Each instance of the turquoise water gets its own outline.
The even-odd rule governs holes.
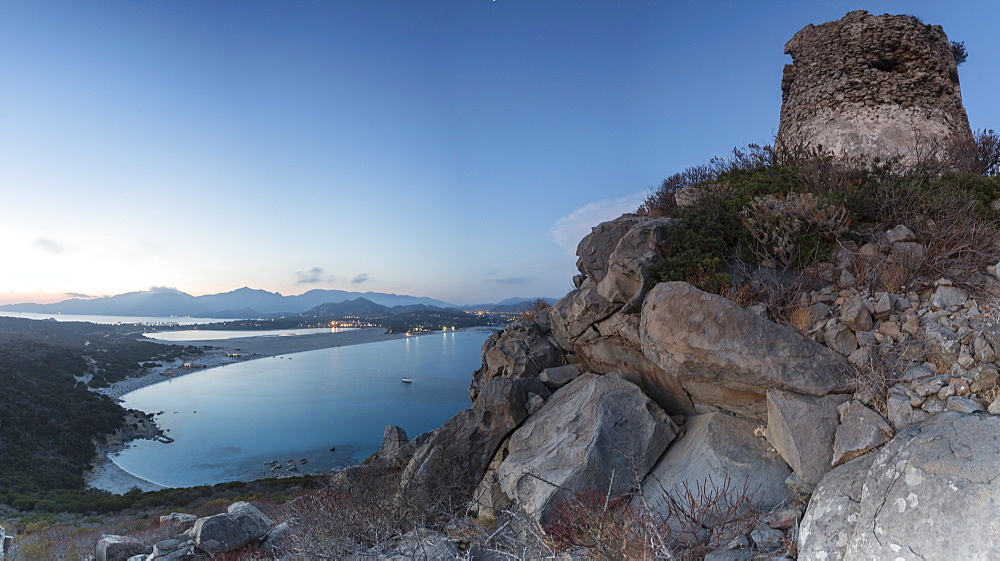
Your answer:
[[[480,366],[480,349],[489,331],[457,331],[285,355],[213,368],[143,388],[123,396],[124,406],[157,414],[157,422],[175,442],[137,441],[112,459],[125,470],[163,486],[189,486],[255,478],[272,472],[265,462],[307,459],[307,463],[298,467],[302,473],[319,473],[361,461],[379,448],[384,425],[400,425],[411,437],[435,428],[470,403],[467,391],[473,371]],[[411,384],[401,382],[403,376],[413,379]]]

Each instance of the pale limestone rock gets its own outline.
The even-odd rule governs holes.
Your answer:
[[[876,455],[870,454],[853,460],[832,469],[821,481],[813,493],[799,527],[798,542],[798,561],[845,561],[844,551],[855,531],[855,526],[859,515],[863,484]]]
[[[815,485],[831,467],[833,445],[839,418],[837,407],[849,397],[845,395],[832,395],[819,398],[804,396],[779,390],[768,390],[767,395],[768,416],[766,436],[768,441],[802,481]]]
[[[254,542],[265,536],[274,524],[272,520],[251,504],[242,501],[231,504],[225,513],[198,519],[192,530],[196,548],[212,555],[233,550]]]
[[[577,266],[578,270],[592,279],[596,285],[607,275],[609,257],[617,246],[619,241],[636,225],[650,219],[632,214],[625,214],[616,219],[602,223],[592,229],[590,233],[582,239],[578,245],[576,253],[578,257]]]
[[[912,242],[916,240],[916,236],[906,225],[900,224],[886,232],[887,241],[892,244],[899,242]]]

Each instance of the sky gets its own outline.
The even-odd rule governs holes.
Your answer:
[[[458,304],[495,302],[510,297],[560,297],[572,288],[576,245],[592,226],[634,209],[665,177],[750,143],[770,144],[778,125],[784,44],[801,27],[838,19],[850,10],[917,15],[966,45],[970,57],[960,68],[963,97],[973,129],[1000,128],[1000,41],[1000,2],[870,1],[713,1],[559,0],[115,1],[4,0],[0,13],[0,303],[57,301],[73,295],[102,296],[166,285],[198,296],[247,286],[292,295],[319,288],[427,296]]]

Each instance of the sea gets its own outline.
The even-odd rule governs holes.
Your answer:
[[[276,356],[207,369],[139,389],[123,396],[123,406],[155,414],[156,422],[174,442],[136,441],[111,458],[118,466],[136,476],[166,487],[184,487],[286,474],[290,465],[303,474],[327,473],[360,462],[379,449],[385,425],[401,426],[411,438],[437,427],[460,410],[471,406],[468,391],[472,372],[480,366],[482,345],[492,330],[467,330],[425,334],[413,337]]]
[[[0,316],[42,320],[49,319],[66,322],[88,322],[98,324],[115,325],[126,324],[163,325],[185,325],[219,323],[234,320],[228,319],[191,317],[187,316],[118,316],[47,313],[39,313],[0,311]]]

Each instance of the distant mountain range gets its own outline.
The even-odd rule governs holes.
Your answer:
[[[513,311],[530,307],[536,298],[510,298],[499,303],[474,306],[458,306],[431,298],[373,292],[360,292],[314,289],[299,295],[284,296],[279,293],[244,287],[230,292],[200,296],[194,296],[172,288],[155,288],[148,290],[91,299],[74,298],[51,304],[31,303],[0,305],[2,311],[123,316],[185,316],[214,318],[247,319],[280,314],[301,314],[306,311],[324,315],[336,311],[336,315],[372,315],[394,308],[393,313],[452,308],[464,310]],[[333,310],[314,308],[348,303]]]

